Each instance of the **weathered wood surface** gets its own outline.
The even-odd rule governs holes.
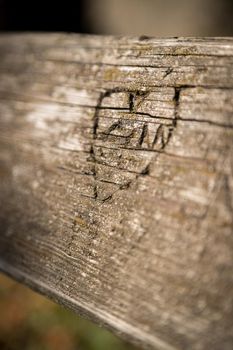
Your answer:
[[[112,329],[119,334],[145,347],[168,350],[181,349],[232,349],[233,339],[233,176],[233,39],[150,39],[143,37],[137,39],[70,35],[22,34],[0,36],[0,160],[1,168],[0,194],[1,202],[0,269],[72,309]]]

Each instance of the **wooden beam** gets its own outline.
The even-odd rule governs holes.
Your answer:
[[[123,337],[146,348],[170,350],[181,349],[231,349],[233,340],[233,214],[233,75],[233,39],[178,39],[122,38],[57,34],[0,34],[0,203],[0,266],[1,270],[64,305],[111,329]]]

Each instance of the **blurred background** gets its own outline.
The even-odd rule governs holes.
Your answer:
[[[60,31],[99,34],[132,35],[136,36],[143,35],[160,37],[173,36],[233,36],[233,0],[97,0],[54,1],[46,0],[0,0],[0,31]],[[7,350],[101,350],[129,350],[133,348],[116,338],[108,332],[99,328],[37,294],[0,274],[0,350]]]
[[[64,1],[46,0],[0,0],[0,30],[16,30],[57,31],[104,34],[163,36],[233,36],[233,0],[68,0]]]
[[[72,312],[56,304],[5,276],[0,273],[0,349],[3,350],[139,350],[122,341],[114,336],[109,332],[100,328],[88,321],[79,317]]]

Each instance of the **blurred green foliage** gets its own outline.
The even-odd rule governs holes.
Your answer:
[[[0,349],[3,350],[97,350],[136,350],[136,349],[120,340],[107,331],[98,327],[90,322],[79,317],[75,314],[54,303],[23,286],[0,274]]]

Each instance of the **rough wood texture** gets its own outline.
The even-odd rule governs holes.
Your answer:
[[[233,197],[233,74],[233,39],[150,39],[143,37],[136,39],[71,35],[23,34],[0,36],[0,148],[1,175],[0,190],[1,205],[0,266],[2,270],[74,310],[112,329],[119,334],[145,347],[165,350],[186,349],[232,350],[233,341],[233,236],[232,227]]]

